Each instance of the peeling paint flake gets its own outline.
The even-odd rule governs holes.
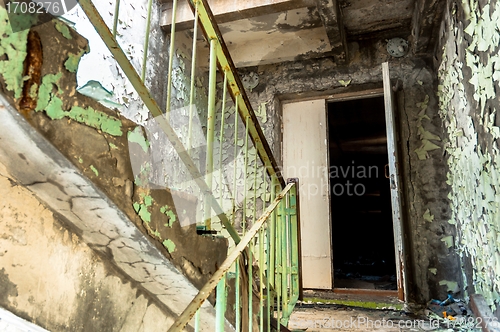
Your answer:
[[[20,98],[22,93],[23,84],[24,80],[23,79],[24,61],[27,54],[27,40],[29,29],[17,29],[15,20],[9,21],[9,17],[6,10],[3,6],[0,6],[0,30],[0,58],[7,56],[7,60],[0,60],[0,76],[2,76],[5,82],[7,90],[12,91],[14,94],[15,98]],[[17,18],[19,24],[30,26],[38,18],[34,15],[18,15]],[[11,26],[6,22],[10,22],[15,31],[20,31],[13,33]]]
[[[55,22],[55,26],[56,30],[60,32],[66,39],[72,39],[72,38],[69,27],[63,22],[59,20],[56,20]]]
[[[132,143],[136,143],[140,145],[144,151],[145,152],[149,151],[148,150],[150,145],[149,141],[145,138],[142,132],[141,127],[137,127],[133,130],[128,132],[128,141]]]
[[[453,236],[447,236],[441,239],[441,241],[445,243],[446,247],[449,248],[453,247]]]
[[[78,122],[83,123],[89,126],[100,130],[113,136],[121,136],[123,133],[121,129],[122,125],[121,121],[102,112],[95,110],[91,107],[85,109],[77,106],[73,106],[69,112],[66,112],[66,115],[70,118]]]
[[[99,173],[97,169],[92,165],[90,165],[90,169],[93,171],[96,176],[99,176]]]
[[[39,86],[39,91],[38,95],[39,97],[36,109],[36,111],[42,111],[46,109],[51,101],[52,101],[54,96],[52,92],[54,88],[54,85],[58,86],[59,81],[62,76],[62,72],[57,74],[50,74],[46,75],[42,78],[42,82],[40,88]],[[58,87],[58,94],[62,92]]]
[[[168,251],[170,253],[174,252],[176,247],[175,243],[169,239],[165,240],[162,243],[164,246]]]
[[[424,214],[423,217],[423,219],[429,222],[433,222],[434,220],[434,216],[431,214],[429,209],[427,209]]]
[[[175,213],[172,210],[168,205],[166,205],[162,207],[161,206],[160,211],[161,213],[166,215],[169,219],[168,223],[165,224],[166,227],[172,227],[173,223],[177,220]]]
[[[76,73],[78,66],[83,55],[87,53],[88,49],[81,51],[77,54],[70,53],[67,60],[65,62],[65,67],[69,72]]]

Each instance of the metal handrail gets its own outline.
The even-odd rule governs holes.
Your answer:
[[[217,40],[216,47],[216,54],[218,63],[223,72],[227,72],[228,87],[233,99],[237,99],[240,106],[238,110],[242,119],[249,119],[249,133],[265,166],[268,173],[271,177],[276,175],[282,188],[284,188],[285,184],[276,161],[264,135],[244,88],[220,31],[214,15],[211,10],[207,0],[188,0],[194,14],[198,15],[199,21],[203,28],[203,31],[207,40]],[[175,26],[175,21],[173,21],[171,26]]]
[[[224,275],[228,272],[231,267],[239,257],[242,252],[246,249],[264,223],[294,185],[289,183],[281,193],[279,193],[273,203],[268,207],[264,213],[241,240],[239,244],[235,247],[233,251],[226,259],[220,267],[203,287],[187,307],[168,331],[171,332],[181,331],[194,316],[197,311],[215,288]]]

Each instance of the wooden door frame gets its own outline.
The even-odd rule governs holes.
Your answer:
[[[361,99],[368,99],[374,97],[384,97],[388,89],[392,89],[391,84],[385,86],[382,81],[382,87],[371,87],[364,89],[361,85],[360,90],[354,89],[354,91],[345,91],[345,89],[337,89],[340,91],[312,92],[298,95],[296,94],[277,96],[280,104],[280,111],[283,112],[283,105],[285,104],[311,100],[325,99],[325,112],[328,112],[327,108],[327,104],[333,102],[338,102]],[[386,296],[396,296],[401,300],[408,301],[408,277],[406,271],[406,263],[404,254],[398,254],[397,248],[404,248],[403,236],[402,231],[403,222],[401,219],[401,229],[398,234],[394,239],[394,244],[396,248],[395,253],[396,266],[400,268],[395,271],[398,282],[398,290],[394,291],[361,289],[354,289],[334,288],[334,270],[332,266],[332,292],[342,294],[356,294]],[[333,265],[333,242],[331,244],[332,265]],[[332,221],[332,212],[330,208],[329,215],[331,224]],[[327,149],[328,164],[330,161],[329,149]],[[400,196],[399,199],[400,205],[404,198]],[[403,185],[403,181],[399,181],[399,186]],[[300,251],[298,256],[302,257],[302,252]],[[395,142],[397,148],[397,140],[394,136]],[[329,195],[328,199],[331,203],[331,196]],[[398,170],[397,174],[401,174],[401,170]],[[328,136],[328,124],[326,128]],[[399,131],[396,127],[396,135]],[[388,125],[386,119],[386,126]]]

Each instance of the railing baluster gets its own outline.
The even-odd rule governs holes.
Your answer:
[[[187,148],[191,150],[192,146],[192,126],[194,105],[195,91],[196,64],[197,50],[197,44],[198,22],[198,2],[196,2],[195,7],[193,34],[192,56],[191,75],[190,90],[189,111],[188,134],[188,139]]]
[[[249,243],[248,258],[248,320],[249,318],[248,325],[248,329],[249,331],[253,331],[253,264],[252,266],[253,261],[254,239],[255,238],[252,238]]]
[[[151,16],[153,0],[149,0],[148,3],[147,15],[146,28],[144,43],[144,53],[143,58],[142,69],[141,78],[144,83],[145,80],[146,70],[148,53],[149,47],[149,39],[151,23]]]
[[[291,258],[292,262],[291,279],[291,284],[293,291],[291,300],[295,303],[299,298],[300,293],[299,276],[299,237],[298,239],[299,233],[298,231],[299,227],[299,201],[297,193],[298,193],[298,182],[294,181],[295,185],[290,192],[290,207],[292,212],[291,219],[292,235]],[[290,315],[294,307],[290,307],[288,315]]]
[[[233,166],[233,199],[232,204],[233,202],[232,211],[233,215],[232,222],[233,226],[235,224],[236,212],[237,187],[237,170],[238,162],[237,164],[238,140],[238,104],[238,99],[236,95],[235,99],[236,99],[235,103],[234,124],[234,154],[233,159],[234,157]]]
[[[240,299],[240,263],[241,256],[235,260],[235,272],[236,276],[235,285],[235,318],[236,332],[240,332],[241,328],[241,320]]]
[[[198,309],[195,315],[195,332],[198,332],[199,331],[200,323],[200,310],[202,309]]]
[[[209,80],[207,126],[206,168],[205,167],[206,175],[206,182],[209,190],[212,190],[213,180],[213,159],[214,149],[213,149],[215,134],[215,110],[216,88],[217,65],[216,48],[217,39],[210,39],[210,57]],[[204,210],[205,214],[205,226],[207,230],[212,230],[211,215],[211,206],[207,199],[204,200],[205,208]]]
[[[287,253],[287,217],[288,203],[289,195],[287,194],[283,201],[283,211],[280,222],[281,226],[281,236],[280,234],[281,242],[281,257],[282,261],[281,266],[281,273],[282,277],[281,278],[282,284],[281,288],[282,302],[282,314],[286,313],[285,312],[285,307],[287,303],[288,299],[287,280],[287,264],[288,266]]]
[[[219,181],[220,201],[220,205],[223,206],[223,169],[222,165],[223,157],[223,150],[224,132],[225,118],[226,104],[227,82],[227,73],[228,72],[224,71],[223,94],[222,108],[221,117],[220,130],[219,145],[220,143],[219,150]]]
[[[216,292],[216,332],[223,332],[224,330],[225,317],[226,305],[226,275],[225,273],[217,285]]]
[[[171,30],[169,54],[168,68],[167,83],[167,92],[166,109],[166,113],[165,111],[167,121],[169,120],[171,107],[172,87],[172,83],[173,61],[175,49],[175,32],[176,18],[177,4],[177,0],[173,0]]]
[[[277,274],[275,286],[277,294],[277,312],[278,328],[281,323],[281,318],[282,304],[281,300],[282,296],[282,252],[281,248],[282,226],[282,217],[284,213],[284,201],[282,200],[279,205],[278,210],[276,221],[276,276]]]
[[[277,274],[276,265],[277,252],[276,247],[276,213],[277,212],[273,211],[270,218],[270,236],[269,240],[271,256],[270,257],[270,265],[268,271],[269,275],[268,276],[272,287],[276,288],[276,284],[275,282]],[[276,187],[279,185],[276,176],[272,176],[271,185],[271,202],[273,202],[276,196]]]
[[[271,257],[274,256],[274,251],[272,249],[273,238],[271,234],[271,230],[274,226],[272,222],[272,217],[267,221],[267,226],[266,233],[267,239],[266,266],[266,301],[267,331],[271,331],[271,300],[272,294],[270,289],[271,287],[271,279],[274,278],[274,267],[271,263]],[[270,186],[271,191],[274,186],[271,178]],[[274,199],[272,193],[271,194],[270,201],[272,202]],[[263,195],[266,196],[266,190]],[[265,203],[264,208],[265,210]]]
[[[258,237],[259,245],[259,265],[258,263],[259,269],[259,319],[260,317],[259,324],[259,331],[262,332],[264,331],[264,296],[263,287],[264,289],[263,270],[265,269],[264,250],[264,229],[261,228],[259,231],[259,239]]]
[[[242,231],[244,235],[246,232],[246,227],[247,205],[247,197],[246,199],[247,191],[247,185],[248,163],[248,142],[249,134],[248,136],[249,130],[249,117],[246,118],[245,127],[245,135],[244,154],[245,152],[244,159],[244,189],[242,213]]]
[[[258,155],[256,150],[255,152],[254,161],[254,171],[253,194],[254,194],[253,201],[253,224],[255,223],[257,211],[257,166],[257,159]]]
[[[116,38],[117,32],[117,27],[119,19],[119,12],[120,4],[120,0],[116,0],[115,7],[114,18],[113,16],[114,21],[113,24],[113,28],[112,33],[114,38]]]

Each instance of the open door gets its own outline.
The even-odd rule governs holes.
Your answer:
[[[328,166],[326,104],[325,99],[288,103],[283,105],[283,170],[285,178],[299,178],[301,263],[303,289],[332,289],[332,272],[330,208]]]
[[[404,260],[405,256],[403,238],[402,207],[401,186],[400,175],[398,169],[398,151],[396,143],[397,139],[394,106],[394,99],[392,87],[390,80],[389,65],[386,61],[382,66],[384,94],[385,112],[386,120],[387,142],[389,169],[390,186],[392,209],[392,213],[396,262],[396,273],[398,289],[398,296],[400,300],[407,301],[407,284]]]

